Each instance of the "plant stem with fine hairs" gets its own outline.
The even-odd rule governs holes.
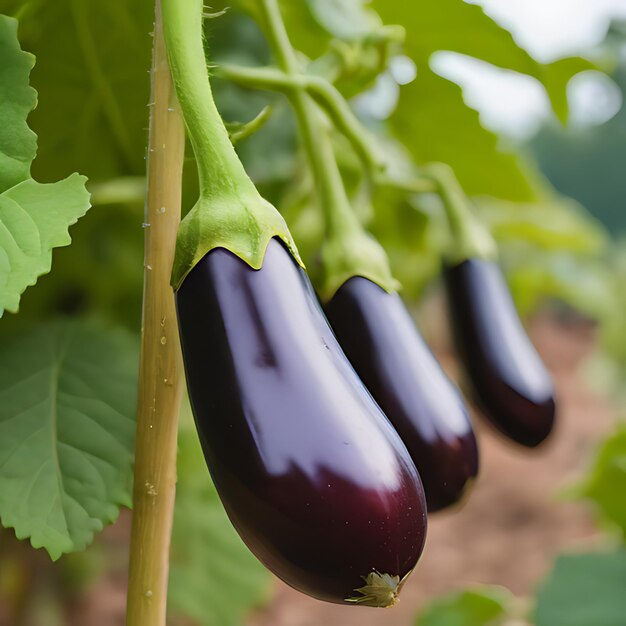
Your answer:
[[[170,279],[180,218],[185,132],[170,74],[162,31],[160,4],[157,0],[154,36],[149,141],[147,160],[147,192],[144,227],[145,232],[144,283],[140,374],[136,438],[132,527],[127,605],[127,626],[165,626],[170,539],[175,496],[178,417],[183,380],[174,297]]]

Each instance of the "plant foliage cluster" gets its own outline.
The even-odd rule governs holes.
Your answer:
[[[142,272],[142,213],[153,6],[137,0],[107,2],[2,0],[0,22],[0,315],[7,310],[0,324],[0,510],[1,525],[56,558],[82,549],[130,503]],[[616,285],[605,254],[609,239],[603,228],[575,202],[558,196],[530,158],[480,125],[479,114],[465,104],[461,88],[431,70],[432,54],[445,49],[536,78],[547,91],[556,119],[568,121],[566,86],[573,75],[594,67],[587,59],[569,58],[549,64],[538,63],[477,6],[458,0],[425,1],[285,0],[282,5],[291,39],[298,44],[308,75],[325,77],[352,103],[373,102],[363,120],[370,130],[375,152],[395,176],[372,193],[357,155],[341,136],[333,137],[355,208],[389,253],[394,273],[414,300],[435,277],[447,242],[442,209],[435,195],[410,193],[395,181],[433,161],[448,163],[498,240],[514,294],[523,312],[529,312],[544,298],[558,298],[615,327]],[[267,106],[261,129],[237,144],[240,156],[263,194],[282,211],[314,276],[323,226],[304,156],[298,151],[295,124],[283,96],[245,90],[218,76],[221,63],[255,66],[269,64],[269,52],[250,0],[233,0],[224,16],[206,21],[207,45],[216,64],[215,90],[220,112],[231,123],[253,120]],[[198,447],[183,423],[171,579],[171,610],[207,625],[238,624],[243,614],[267,595],[267,578],[230,528],[214,491],[194,478],[202,461]],[[554,617],[554,603],[570,608],[582,597],[573,595],[583,571],[590,571],[604,599],[613,589],[600,581],[626,575],[622,552],[565,557],[541,591],[537,612],[538,625],[580,624],[567,616]],[[625,486],[623,432],[606,444],[584,490],[608,519],[625,529],[626,513],[615,496]],[[465,592],[440,606],[471,616],[473,621],[437,621],[438,607],[420,618],[420,624],[493,624],[511,600],[505,592]],[[416,79],[402,85],[393,69],[396,58],[407,55],[416,66]],[[602,604],[607,612],[617,611],[613,596]],[[191,174],[185,196],[191,199],[196,192]],[[211,554],[212,570],[205,569],[203,554]],[[227,7],[217,0],[210,9],[217,13]],[[380,106],[380,94],[393,105]],[[604,624],[618,624],[608,613]]]

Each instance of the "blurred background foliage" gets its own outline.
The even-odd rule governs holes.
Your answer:
[[[577,57],[540,64],[518,45],[510,33],[485,14],[480,7],[460,1],[344,0],[283,1],[282,5],[291,38],[301,52],[304,71],[328,78],[347,98],[370,131],[378,153],[389,166],[390,178],[413,175],[425,163],[441,160],[451,165],[477,210],[501,244],[501,258],[515,298],[524,316],[547,304],[562,315],[584,315],[598,322],[605,346],[593,370],[605,386],[620,391],[626,370],[626,219],[622,204],[626,193],[626,108],[601,125],[576,128],[568,124],[567,84],[579,72],[595,69],[609,72],[624,95],[626,88],[625,29],[616,24],[593,61]],[[40,141],[32,176],[43,183],[77,171],[88,176],[94,208],[71,230],[73,245],[54,251],[52,272],[23,294],[19,316],[5,316],[0,325],[0,342],[31,324],[58,316],[97,317],[139,333],[143,269],[143,198],[153,6],[142,0],[112,0],[102,3],[80,0],[0,0],[0,12],[19,18],[20,45],[38,58],[30,78],[39,95],[38,106],[27,119]],[[172,558],[171,603],[174,621],[183,615],[197,624],[235,626],[249,609],[268,597],[268,576],[247,552],[231,528],[210,485],[189,419],[184,419],[181,431],[180,477]],[[237,144],[238,152],[262,193],[284,213],[314,280],[323,225],[293,117],[283,95],[246,90],[216,77],[213,83],[219,109],[227,122],[246,122],[271,104],[271,117],[257,133]],[[436,284],[441,257],[450,244],[442,208],[436,195],[408,193],[392,184],[373,190],[352,147],[337,133],[334,139],[342,171],[356,210],[387,250],[405,297],[414,304]],[[466,104],[461,87],[432,70],[432,56],[439,51],[453,51],[533,78],[543,86],[554,111],[553,120],[524,145],[485,129],[477,112]],[[210,62],[256,66],[271,64],[269,49],[256,23],[252,0],[214,1],[210,11],[230,10],[205,24]],[[500,589],[464,591],[425,611],[418,624],[494,624],[518,602]],[[617,493],[623,494],[626,456],[622,432],[604,448],[581,496],[595,500],[603,523],[624,528],[624,510],[614,510]],[[566,600],[562,578],[575,565],[559,563],[539,597],[538,624],[554,626],[584,622],[556,620],[546,603]],[[10,550],[4,551],[0,591],[6,597],[20,579]],[[190,208],[197,188],[192,154],[186,161],[184,208]],[[107,566],[107,555],[98,555],[90,572]],[[603,567],[594,558],[580,560],[580,568]],[[72,567],[70,556],[54,565],[60,572]],[[12,546],[11,531],[3,531],[3,541]],[[472,620],[449,617],[459,612]]]
[[[589,60],[570,58],[548,64],[538,63],[516,44],[510,34],[475,6],[456,0],[436,3],[388,1],[364,5],[360,0],[309,0],[299,3],[283,3],[290,35],[307,58],[307,71],[329,77],[346,96],[360,94],[354,103],[377,140],[377,149],[393,173],[412,172],[416,166],[439,159],[451,165],[507,252],[505,262],[519,301],[527,312],[544,296],[556,296],[578,306],[598,299],[572,293],[572,273],[598,270],[593,261],[603,260],[608,248],[605,228],[584,209],[603,219],[604,196],[593,193],[597,203],[590,206],[562,181],[568,176],[582,187],[580,168],[605,194],[616,193],[610,205],[618,208],[619,191],[609,191],[620,158],[604,142],[602,133],[613,136],[618,151],[619,115],[604,126],[585,130],[587,138],[608,149],[603,182],[579,162],[577,171],[542,148],[559,149],[549,133],[567,137],[561,150],[573,160],[569,130],[546,130],[536,141],[539,162],[554,185],[583,203],[585,209],[559,197],[528,151],[489,131],[480,124],[478,113],[465,104],[460,86],[434,73],[428,63],[434,51],[452,50],[537,78],[545,88],[559,120],[567,120],[567,82],[578,72],[595,67]],[[45,183],[77,170],[89,177],[95,208],[74,230],[74,247],[56,252],[54,276],[42,279],[37,289],[24,295],[20,316],[36,316],[47,310],[94,311],[137,329],[140,292],[141,216],[149,82],[151,7],[136,0],[101,5],[63,0],[54,3],[5,1],[7,13],[19,16],[22,46],[39,59],[30,77],[41,102],[28,119],[40,140],[32,175]],[[263,193],[285,213],[313,272],[321,235],[321,217],[312,197],[312,187],[305,161],[298,147],[294,120],[283,96],[246,90],[216,78],[213,85],[221,112],[227,121],[249,121],[271,102],[273,115],[261,130],[237,146],[241,156]],[[437,275],[439,258],[447,243],[442,211],[435,198],[385,187],[370,194],[359,161],[342,137],[337,136],[337,148],[356,207],[389,252],[408,298],[416,298]],[[263,35],[246,9],[255,4],[239,0],[216,22],[207,19],[207,44],[211,61],[266,66],[271,60]],[[392,69],[407,56],[415,63],[416,78],[404,86],[397,83],[412,78]],[[541,258],[536,268],[519,268],[529,248]],[[188,164],[186,207],[194,196],[193,163]],[[398,23],[406,32],[405,44],[389,25]],[[590,280],[589,289],[601,290],[596,280]],[[220,2],[212,3],[212,12],[221,10]]]

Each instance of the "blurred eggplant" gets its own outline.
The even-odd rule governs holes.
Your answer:
[[[394,426],[409,451],[422,479],[429,512],[437,511],[459,501],[478,472],[478,453],[476,441],[469,418],[460,395],[445,374],[421,336],[410,315],[397,293],[389,293],[367,278],[356,276],[346,280],[325,307],[326,313],[342,347],[360,377]]]
[[[444,278],[448,296],[451,322],[455,344],[477,403],[487,418],[504,434],[518,443],[530,447],[535,447],[545,440],[553,429],[555,414],[554,389],[549,375],[520,322],[507,286],[500,269],[495,261],[476,258],[470,258],[444,267]]]
[[[247,546],[267,567],[288,584],[316,598],[337,603],[350,602],[371,606],[392,606],[405,577],[412,571],[421,553],[426,533],[426,506],[420,478],[403,443],[358,378],[338,344],[324,316],[307,277],[278,238],[270,240],[261,269],[256,270],[224,248],[213,249],[191,270],[176,293],[180,332],[190,400],[208,467],[229,517]]]

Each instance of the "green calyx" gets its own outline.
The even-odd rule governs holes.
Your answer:
[[[401,581],[398,575],[394,576],[387,574],[382,574],[377,571],[373,571],[363,578],[365,585],[359,588],[354,589],[360,596],[349,597],[344,600],[354,604],[379,608],[388,608],[394,606],[399,600],[398,596],[404,582],[409,574],[407,574]]]
[[[200,260],[211,250],[218,247],[227,249],[244,261],[254,269],[261,268],[268,244],[273,237],[278,237],[285,243],[295,260],[304,268],[303,264],[293,239],[283,218],[274,207],[257,193],[239,194],[235,197],[209,198],[201,197],[182,222],[178,234],[177,245],[172,274],[172,286],[177,290],[187,275]]]
[[[196,159],[199,179],[200,198],[181,224],[172,274],[172,285],[177,289],[191,269],[211,250],[217,247],[226,248],[256,270],[261,267],[267,246],[273,236],[283,240],[298,263],[302,263],[285,221],[275,208],[260,196],[241,163],[229,138],[228,132],[214,102],[209,79],[203,43],[203,0],[161,0],[164,33],[169,64],[178,100]]]
[[[375,283],[388,292],[394,292],[400,288],[400,284],[392,275],[388,258],[383,248],[378,241],[362,229],[358,228],[347,231],[338,232],[333,236],[327,237],[322,245],[321,254],[324,275],[320,293],[322,300],[326,302],[330,300],[339,288],[349,279],[355,276],[360,276],[368,279]]]
[[[495,260],[498,254],[496,244],[491,234],[472,211],[470,204],[452,170],[448,165],[441,163],[433,163],[424,168],[423,174],[434,182],[436,189],[443,203],[453,239],[451,249],[446,255],[446,261],[451,264],[458,264],[470,258],[477,258],[487,260]]]

